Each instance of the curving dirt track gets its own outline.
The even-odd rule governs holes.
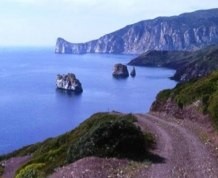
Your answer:
[[[154,133],[157,139],[157,146],[154,152],[165,159],[165,161],[161,163],[152,164],[148,170],[143,170],[137,175],[135,177],[163,178],[218,178],[218,164],[217,160],[207,148],[200,140],[198,137],[189,130],[180,125],[175,122],[170,121],[161,119],[155,116],[148,114],[136,114],[138,121],[139,126],[143,129],[147,129],[153,133]]]
[[[32,157],[28,156],[23,156],[25,157],[15,157],[8,160],[4,162],[5,167],[4,174],[3,173],[2,178],[14,178],[15,174],[17,169],[28,161],[30,161],[28,160]]]

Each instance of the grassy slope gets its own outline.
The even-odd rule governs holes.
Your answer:
[[[120,153],[118,149],[113,147],[110,143],[115,144],[120,144],[120,138],[124,138],[123,141],[125,141],[125,136],[130,137],[132,132],[134,137],[135,141],[144,142],[145,140],[146,151],[152,146],[153,142],[152,137],[148,134],[143,135],[139,129],[133,124],[135,121],[135,117],[131,115],[114,115],[103,113],[99,113],[94,115],[72,131],[55,138],[48,139],[43,142],[28,146],[7,155],[0,157],[0,159],[5,159],[16,156],[20,156],[32,154],[32,158],[30,162],[25,165],[20,171],[23,177],[26,177],[23,175],[28,175],[27,177],[35,171],[32,170],[38,170],[38,177],[49,174],[56,168],[65,164],[69,163],[86,156],[97,155],[97,156],[108,157],[112,156],[117,157],[124,157],[128,158],[128,155],[133,156],[129,159],[139,156],[136,150],[128,150],[133,151],[133,155]],[[101,141],[105,139],[106,134],[109,143],[105,143],[102,145],[107,146],[108,150],[104,149],[101,145]],[[119,128],[120,132],[114,135],[111,129]],[[114,152],[117,154],[109,154]],[[93,147],[93,143],[95,143]]]
[[[157,95],[157,99],[156,100],[161,102],[162,103],[166,103],[166,101],[170,98],[177,103],[180,108],[182,108],[185,106],[189,105],[198,100],[200,100],[202,104],[201,112],[205,114],[209,114],[213,120],[213,122],[218,129],[218,71],[216,71],[211,74],[207,76],[197,80],[188,82],[187,83],[179,84],[173,89],[171,90],[164,90]]]

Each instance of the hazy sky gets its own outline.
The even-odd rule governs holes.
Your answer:
[[[201,9],[218,8],[218,0],[187,0],[189,1],[181,0],[0,0],[0,46],[19,45],[36,45],[51,46],[55,44],[57,37],[62,37],[72,42],[83,42],[94,39],[130,24],[143,20],[157,17],[158,16],[164,16],[177,15],[184,12],[189,12]]]

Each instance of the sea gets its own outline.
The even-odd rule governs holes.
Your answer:
[[[168,78],[176,72],[173,70],[162,68],[136,67],[136,78],[130,77],[126,79],[117,79],[112,77],[112,73],[114,64],[119,63],[127,64],[135,55],[90,54],[80,55],[64,54],[66,55],[55,54],[53,48],[19,47],[1,47],[0,50],[0,154],[5,154],[29,144],[36,143],[48,138],[57,136],[73,129],[93,114],[97,112],[104,112],[117,111],[127,113],[144,113],[148,112],[151,105],[159,91],[171,88],[175,86],[176,82]],[[57,74],[66,74],[73,72],[82,84],[83,90],[83,94],[77,95],[56,89],[56,78]],[[130,72],[133,66],[128,66]]]

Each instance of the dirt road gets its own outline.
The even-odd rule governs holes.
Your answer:
[[[157,139],[157,147],[154,152],[166,160],[162,163],[152,164],[148,171],[143,172],[143,169],[136,177],[163,178],[175,178],[179,177],[183,178],[214,178],[218,177],[218,166],[217,161],[208,150],[207,148],[194,133],[180,125],[175,122],[164,120],[152,115],[148,114],[145,115],[141,114],[136,114],[139,124],[142,129],[149,129],[153,133],[154,133]]]
[[[23,156],[25,157],[20,157],[12,158],[4,162],[5,167],[4,174],[3,173],[2,178],[14,178],[16,170],[22,165],[26,163],[30,158],[30,156]]]

